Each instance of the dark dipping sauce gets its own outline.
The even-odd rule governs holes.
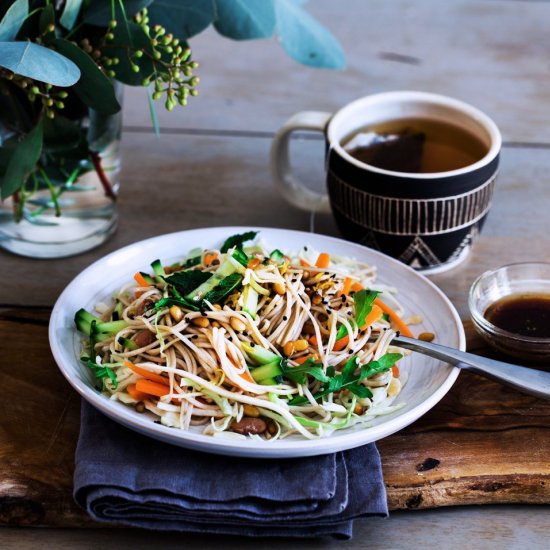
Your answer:
[[[535,338],[550,338],[550,294],[533,294],[521,294],[508,296],[496,301],[488,307],[484,313],[484,317],[492,324],[501,329],[518,335]]]

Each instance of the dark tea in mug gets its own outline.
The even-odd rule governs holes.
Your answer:
[[[459,126],[446,121],[424,118],[403,118],[366,126],[355,132],[342,141],[342,145],[349,154],[361,162],[390,171],[408,173],[436,173],[460,169],[471,165],[483,158],[488,153],[488,146],[474,134]]]

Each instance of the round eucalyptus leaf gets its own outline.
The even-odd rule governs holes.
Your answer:
[[[62,87],[68,87],[73,85],[80,79],[80,71],[76,64],[62,55],[50,49],[31,42],[0,42],[0,66],[16,74],[39,81]]]

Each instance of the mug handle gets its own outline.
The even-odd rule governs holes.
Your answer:
[[[270,162],[272,177],[275,185],[287,201],[298,208],[312,212],[331,213],[329,198],[327,193],[320,193],[310,189],[292,173],[289,158],[290,135],[295,131],[302,130],[318,131],[324,134],[326,126],[333,113],[313,111],[303,111],[292,116],[277,132],[271,147]]]

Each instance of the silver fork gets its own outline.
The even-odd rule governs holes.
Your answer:
[[[507,363],[487,358],[441,345],[398,335],[390,342],[394,345],[430,356],[456,366],[513,387],[522,392],[544,399],[550,399],[550,372],[544,371]]]

